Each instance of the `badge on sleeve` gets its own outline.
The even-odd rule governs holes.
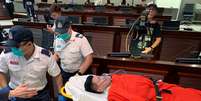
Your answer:
[[[19,61],[14,59],[12,59],[8,62],[11,64],[14,65],[19,65]]]

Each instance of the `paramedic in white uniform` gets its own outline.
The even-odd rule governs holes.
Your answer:
[[[11,101],[50,101],[50,98],[49,91],[47,88],[47,82],[46,73],[47,73],[52,76],[55,80],[58,88],[60,89],[63,85],[59,67],[49,51],[40,47],[33,43],[33,34],[30,30],[25,28],[22,26],[15,26],[10,29],[9,40],[8,42],[7,40],[7,46],[8,44],[9,48],[5,49],[0,56],[0,86],[1,88],[6,87],[10,89],[10,91],[9,96]],[[7,86],[7,81],[5,75],[9,73],[10,79],[9,83]]]
[[[79,33],[72,30],[70,26],[70,23],[68,17],[60,16],[56,21],[56,27],[55,31],[57,34],[56,38],[54,41],[54,49],[55,53],[54,55],[57,61],[60,57],[60,61],[62,70],[62,75],[64,83],[72,76],[76,74],[80,75],[84,74],[88,74],[91,73],[89,68],[92,62],[93,58],[92,56],[93,52],[93,51],[86,37]]]

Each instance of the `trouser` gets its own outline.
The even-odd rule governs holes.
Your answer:
[[[13,17],[14,8],[14,4],[12,3],[5,3],[5,6],[8,12],[10,17]]]
[[[37,92],[39,93],[31,98],[25,98],[27,99],[21,98],[16,98],[18,97],[14,98],[13,98],[9,101],[51,101],[50,97],[49,93],[50,95],[48,88],[47,90],[47,86],[42,90]]]
[[[35,15],[34,6],[32,5],[26,5],[26,10],[28,14],[29,17],[33,17],[35,20]]]

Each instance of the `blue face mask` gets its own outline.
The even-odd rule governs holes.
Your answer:
[[[55,48],[54,46],[55,51],[62,51],[63,49],[66,45],[66,41],[68,41],[71,37],[71,35],[67,33],[63,33],[65,34],[61,34],[57,35],[55,42]]]
[[[22,49],[18,48],[11,48],[11,52],[12,51],[14,55],[19,56],[24,56],[24,53]]]
[[[64,34],[60,34],[56,37],[59,38],[65,41],[69,40],[71,37],[71,35],[67,33],[62,33]]]

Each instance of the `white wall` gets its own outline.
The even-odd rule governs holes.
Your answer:
[[[156,4],[160,7],[169,8],[180,8],[181,2],[183,0],[173,0],[175,1],[171,0],[156,0]]]

